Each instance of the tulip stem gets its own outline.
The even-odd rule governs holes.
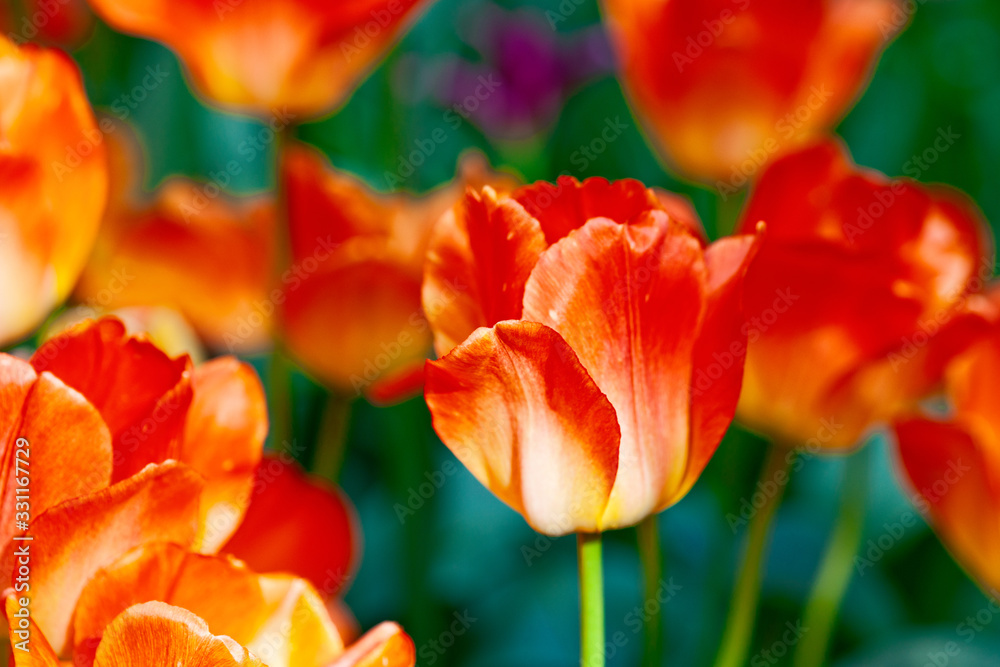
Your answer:
[[[762,581],[763,569],[772,523],[788,480],[788,469],[794,457],[792,450],[771,444],[756,492],[764,497],[759,507],[754,503],[757,512],[750,518],[749,523],[746,552],[735,583],[724,632],[714,667],[745,667],[754,629]]]
[[[337,482],[344,459],[353,401],[350,397],[334,391],[329,396],[320,423],[316,446],[311,467],[312,471],[333,482]]]
[[[602,574],[602,533],[578,533],[578,558],[581,604],[581,667],[605,667],[603,572]]]
[[[659,538],[658,515],[647,516],[637,527],[640,560],[642,564],[645,602],[656,601],[653,606],[654,612],[644,614],[644,644],[642,663],[643,667],[661,667],[663,660],[662,606],[658,597],[663,575],[662,555]]]
[[[276,314],[271,320],[273,346],[270,370],[272,424],[272,446],[278,451],[287,451],[293,455],[299,454],[294,443],[294,415],[292,405],[291,369],[283,343],[280,316]],[[275,248],[272,260],[272,286],[277,289],[282,285],[281,276],[291,262],[289,216],[287,194],[281,170],[283,152],[294,132],[294,127],[288,126],[278,130],[275,137],[274,162],[276,223]]]
[[[836,525],[822,560],[817,577],[803,616],[803,627],[808,630],[796,650],[793,663],[794,667],[818,667],[824,663],[841,604],[851,578],[854,566],[854,558],[859,548],[863,534],[867,496],[869,455],[866,447],[848,459],[844,477],[844,490]]]

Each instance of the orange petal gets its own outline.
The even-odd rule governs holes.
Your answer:
[[[10,651],[12,658],[9,662],[17,667],[62,667],[58,657],[31,617],[30,601],[9,588],[5,602],[5,610],[9,632],[10,642],[13,647]]]
[[[677,0],[650,2],[635,0],[604,0],[605,14],[621,65],[623,85],[637,114],[664,154],[684,173],[703,181],[714,181],[723,193],[736,191],[767,161],[833,128],[865,86],[883,48],[910,17],[902,0],[845,0],[833,2],[811,1],[797,4],[792,12],[783,0]]]
[[[519,189],[513,196],[528,212],[540,222],[548,244],[555,243],[592,218],[603,217],[626,223],[648,210],[662,209],[659,197],[640,182],[633,179],[620,179],[612,182],[600,177],[589,178],[581,183],[571,176],[560,176],[556,184],[541,182]],[[690,215],[684,215],[688,223]]]
[[[31,524],[31,614],[56,653],[61,655],[71,643],[71,621],[77,601],[86,584],[97,571],[112,564],[125,553],[147,542],[159,540],[186,545],[194,540],[201,482],[197,475],[184,466],[174,462],[148,467],[140,473],[106,489],[54,507],[35,518]],[[4,573],[12,573],[19,542],[8,546],[0,563]]]
[[[50,340],[40,347],[31,360],[36,371],[49,371],[82,394],[98,409],[111,432],[115,451],[114,482],[136,473],[148,464],[178,457],[181,436],[191,397],[190,374],[191,361],[185,357],[171,359],[149,342],[128,335],[123,324],[115,318],[104,318],[95,322],[88,322]]]
[[[429,249],[423,288],[423,308],[435,333],[435,346],[438,356],[443,356],[481,326],[489,327],[500,321],[520,318],[525,284],[532,269],[546,246],[541,227],[519,204],[505,197],[499,200],[492,189],[484,188],[481,195],[470,191],[462,204],[443,217],[436,226]]]
[[[204,621],[189,611],[160,602],[148,602],[133,607],[122,613],[108,628],[96,654],[95,667],[160,667],[164,665],[182,665],[186,667],[268,667],[229,637],[212,635]]]
[[[369,392],[377,383],[391,380],[408,371],[416,361],[424,359],[430,344],[430,334],[420,306],[419,280],[393,261],[376,258],[347,264],[309,276],[294,290],[288,290],[283,312],[285,341],[291,354],[322,381],[345,395],[355,396]]]
[[[900,455],[904,470],[919,498],[918,507],[929,514],[935,529],[960,563],[970,569],[972,575],[989,587],[1000,587],[1000,485],[996,475],[996,457],[989,457],[963,427],[919,418],[908,418],[895,423]]]
[[[723,238],[707,248],[704,255],[707,272],[707,293],[705,311],[693,352],[691,395],[691,420],[690,451],[683,480],[676,492],[667,502],[672,504],[683,497],[695,483],[712,456],[734,417],[741,390],[748,332],[744,327],[745,320],[742,307],[743,285],[747,270],[761,244],[762,234]]]
[[[545,251],[527,284],[523,318],[550,326],[564,338],[614,407],[621,430],[621,448],[615,488],[604,519],[605,528],[629,526],[659,509],[681,484],[689,454],[692,356],[704,306],[706,271],[699,242],[660,211],[647,213],[643,221],[627,225],[596,217]]]
[[[228,636],[241,643],[249,642],[265,619],[265,600],[256,575],[243,564],[231,558],[206,556],[191,553],[177,545],[159,542],[142,546],[93,576],[81,594],[75,611],[74,644],[74,665],[91,665],[103,634],[116,617],[134,605],[152,601],[160,601],[190,611],[205,621],[214,634]]]
[[[19,48],[5,37],[0,37],[0,126],[0,227],[0,342],[2,348],[36,328],[54,307],[68,296],[92,250],[107,199],[108,180],[105,145],[88,103],[77,68],[66,54],[29,45]]]
[[[92,6],[114,28],[164,42],[176,51],[186,64],[195,88],[211,100],[244,112],[279,114],[279,123],[307,120],[298,116],[322,114],[341,102],[374,64],[387,52],[404,28],[426,3],[415,0],[364,0],[360,2],[327,4],[308,0],[291,0],[279,3],[262,0],[246,0],[232,4],[209,3],[202,0],[183,0],[167,3],[162,0],[92,0]]]
[[[768,238],[747,277],[745,303],[749,334],[749,348],[739,415],[747,425],[793,445],[811,442],[836,449],[854,445],[869,425],[908,408],[937,384],[945,360],[963,347],[976,328],[963,311],[969,310],[968,294],[983,257],[991,256],[988,230],[969,202],[947,191],[907,181],[892,182],[878,173],[856,167],[841,142],[826,141],[776,161],[763,173],[747,205],[741,228],[748,232],[764,219]]]
[[[245,561],[257,572],[288,572],[307,579],[326,597],[332,597],[342,590],[354,575],[360,555],[361,535],[354,509],[342,491],[302,472],[296,464],[287,461],[279,455],[270,455],[258,466],[248,511],[240,527],[223,549]]]
[[[314,588],[305,580],[285,575],[263,575],[259,580],[265,599],[267,620],[258,630],[255,636],[247,642],[247,647],[266,662],[268,667],[292,667],[313,666],[320,667],[326,665],[343,652],[344,646],[337,629],[327,612],[323,601]]]
[[[329,667],[414,667],[416,660],[416,653],[413,641],[396,623],[384,622],[374,628],[367,633],[352,646],[334,663]]]
[[[555,331],[534,322],[500,322],[492,329],[480,329],[440,361],[427,362],[426,397],[438,435],[472,474],[498,497],[520,513],[539,532],[555,535],[581,531],[590,532],[603,530],[602,518],[616,475],[620,434],[614,408],[580,363],[575,353]]]
[[[206,553],[216,552],[235,531],[244,514],[253,484],[254,472],[261,459],[264,441],[268,430],[267,406],[263,388],[253,368],[232,357],[216,358],[195,369],[192,376],[193,398],[187,417],[179,459],[204,477],[206,484],[202,496],[200,550]]]
[[[38,516],[46,510],[63,502],[107,487],[111,480],[112,450],[109,432],[100,415],[84,397],[47,372],[37,377],[29,363],[0,354],[0,453],[0,522],[0,552],[8,546],[13,535],[24,532],[16,529],[16,520],[21,518],[15,507],[18,500],[17,489],[29,490],[31,517]],[[28,480],[28,484],[19,484],[19,480]]]

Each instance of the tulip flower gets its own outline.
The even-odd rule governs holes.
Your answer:
[[[749,342],[738,420],[788,446],[809,444],[828,449],[844,449],[858,442],[866,428],[923,398],[940,379],[943,365],[982,325],[973,291],[981,272],[992,268],[992,241],[980,213],[967,197],[947,187],[922,185],[906,179],[891,181],[879,173],[856,167],[840,142],[826,141],[774,162],[755,185],[743,216],[743,230],[750,230],[758,219],[768,222],[768,239],[746,280],[745,304]]]
[[[0,135],[0,258],[0,347],[16,341],[37,327],[53,308],[68,296],[81,272],[95,240],[107,199],[108,179],[105,149],[75,65],[62,53],[30,46],[18,47],[0,35]]]
[[[744,272],[756,247],[755,235],[727,238],[706,247],[687,225],[669,216],[658,196],[636,181],[560,178],[557,186],[541,183],[501,196],[489,188],[467,194],[464,204],[440,221],[431,244],[423,299],[441,358],[427,364],[426,397],[438,435],[480,481],[542,533],[596,532],[632,525],[678,501],[694,483],[711,456],[734,414],[741,373],[734,372],[700,392],[692,382],[714,362],[713,357],[745,342],[740,304]]]
[[[877,59],[891,38],[907,23],[903,0],[808,0],[792,4],[782,0],[604,0],[605,15],[619,56],[623,83],[636,113],[664,155],[678,170],[694,179],[715,183],[723,193],[735,192],[764,165],[781,154],[824,134],[836,125],[868,82]]]
[[[127,336],[120,321],[108,318],[79,326],[46,342],[29,362],[0,354],[0,401],[9,408],[0,415],[0,448],[7,465],[0,500],[0,516],[6,517],[0,537],[0,587],[12,586],[23,546],[30,544],[30,590],[8,590],[5,603],[15,664],[57,666],[63,661],[99,665],[151,665],[178,660],[187,664],[306,665],[414,665],[412,641],[396,626],[384,623],[349,650],[322,597],[311,583],[288,572],[257,573],[232,556],[214,553],[228,541],[254,497],[266,491],[252,485],[267,425],[262,389],[250,367],[225,357],[194,368],[186,358],[171,359],[142,339]],[[301,477],[281,467],[268,482],[295,497],[310,497],[315,523],[345,514],[344,500],[312,485],[300,492]],[[307,561],[339,569],[346,567],[328,548]],[[272,548],[271,562],[296,568],[292,554],[276,557]],[[18,505],[25,488],[30,495],[30,509]],[[31,461],[29,470],[14,465],[18,459]],[[346,544],[356,543],[348,532]]]
[[[294,115],[315,116],[331,110],[345,99],[362,78],[392,46],[408,24],[427,3],[420,0],[378,0],[322,2],[299,0],[276,2],[269,0],[185,0],[151,4],[145,0],[90,0],[95,10],[115,29],[162,42],[174,50],[186,65],[194,87],[212,102],[251,113],[268,114],[279,108]]]
[[[1000,586],[1000,483],[1000,412],[995,401],[1000,392],[1000,293],[994,288],[990,306],[993,323],[985,334],[949,364],[945,373],[945,389],[951,411],[949,416],[914,414],[902,416],[895,423],[899,454],[905,474],[913,490],[915,503],[929,518],[935,530],[955,557],[984,588],[995,595]]]
[[[492,183],[500,187],[513,187],[513,179],[489,172],[485,162],[474,157],[463,159],[454,182],[420,198],[405,194],[381,195],[350,175],[333,170],[316,150],[293,143],[284,156],[283,169],[289,208],[292,263],[280,302],[284,342],[292,356],[331,388],[349,397],[363,394],[379,402],[390,402],[419,390],[431,334],[421,308],[420,291],[424,258],[432,225],[459,199],[465,187]]]

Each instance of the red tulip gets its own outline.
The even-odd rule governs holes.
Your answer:
[[[695,391],[692,380],[712,362],[713,356],[745,341],[740,304],[744,271],[757,244],[754,235],[728,238],[706,247],[687,225],[669,216],[657,195],[635,181],[576,180],[564,176],[556,186],[542,183],[499,196],[489,188],[467,194],[464,204],[440,221],[430,248],[423,298],[441,359],[427,364],[426,397],[440,438],[482,483],[544,533],[591,532],[631,525],[679,500],[691,487],[716,448],[733,415],[741,381],[737,372],[703,392]]]

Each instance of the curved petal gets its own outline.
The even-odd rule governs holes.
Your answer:
[[[142,546],[93,576],[82,592],[76,607],[74,630],[74,666],[92,665],[104,633],[117,616],[135,605],[153,601],[159,601],[187,610],[202,619],[214,635],[226,635],[243,644],[251,640],[266,619],[265,597],[258,581],[259,576],[231,557],[217,557],[194,554],[175,544],[159,542]]]
[[[92,250],[107,200],[108,174],[105,148],[75,64],[65,53],[29,45],[19,48],[4,36],[0,36],[0,133],[0,234],[0,347],[5,347],[37,327],[54,307],[68,296]]]
[[[428,252],[423,289],[423,309],[435,334],[435,348],[439,357],[446,354],[479,327],[489,327],[502,320],[518,319],[521,315],[524,286],[530,273],[546,245],[539,222],[528,214],[519,204],[505,197],[500,199],[488,186],[479,193],[468,191],[463,203],[447,214],[436,225]]]
[[[338,631],[321,598],[314,588],[305,580],[286,575],[262,575],[259,580],[265,599],[267,620],[247,643],[247,647],[266,662],[268,667],[297,667],[310,666],[321,667],[328,664],[344,651],[344,646]]]
[[[7,547],[14,535],[24,531],[17,529],[17,489],[28,490],[30,499],[31,516],[38,516],[49,508],[71,499],[103,489],[110,484],[112,469],[112,450],[109,432],[100,415],[84,397],[47,372],[37,376],[29,364],[5,355],[0,355],[0,483],[0,551]],[[19,484],[17,479],[28,480],[28,484]]]
[[[614,408],[581,365],[572,349],[554,330],[533,322],[500,322],[492,329],[480,329],[441,360],[427,362],[426,398],[437,434],[474,476],[509,506],[522,513],[534,529],[553,535],[582,531],[593,532],[603,529],[602,519],[617,472],[620,434]]]
[[[305,474],[294,464],[277,455],[267,456],[257,470],[248,511],[239,528],[223,549],[246,562],[255,570],[261,572],[287,572],[307,579],[326,597],[332,597],[342,590],[353,577],[359,561],[362,541],[359,524],[352,505],[342,491]]]
[[[214,553],[235,531],[246,511],[246,502],[253,485],[254,472],[261,459],[268,426],[267,407],[263,388],[253,368],[232,357],[216,358],[195,369],[192,376],[193,398],[186,420],[179,459],[204,477],[206,484],[201,500],[202,505],[199,549],[205,553]]]
[[[61,667],[61,663],[44,635],[37,627],[30,614],[30,602],[10,589],[5,600],[4,608],[9,629],[9,636],[12,658],[9,663],[17,667]],[[22,601],[29,603],[22,605]]]
[[[204,621],[189,611],[160,602],[148,602],[130,608],[121,614],[108,628],[98,649],[94,663],[95,667],[150,667],[166,665],[182,665],[186,667],[268,667],[229,637],[212,635]]]
[[[202,484],[200,477],[184,466],[172,462],[160,465],[151,465],[138,474],[101,491],[56,506],[36,517],[30,525],[31,543],[31,614],[56,653],[61,655],[71,643],[71,621],[76,603],[87,582],[99,570],[112,564],[125,553],[149,541],[169,541],[184,545],[190,544],[195,536],[198,502]],[[5,587],[9,584],[18,544],[8,546],[0,562]]]
[[[413,641],[396,623],[384,622],[372,629],[363,636],[329,667],[413,667],[416,663],[416,652]]]
[[[691,421],[690,450],[683,479],[676,490],[667,490],[663,502],[666,506],[678,501],[690,490],[711,458],[734,417],[741,390],[748,332],[744,326],[745,320],[742,306],[743,284],[746,273],[761,244],[763,228],[754,236],[738,236],[721,239],[707,248],[704,255],[707,272],[707,290],[705,311],[698,337],[694,345],[691,392]]]
[[[922,511],[929,514],[935,529],[960,563],[969,568],[972,574],[987,586],[995,588],[1000,586],[1000,485],[996,476],[995,457],[989,457],[962,426],[919,418],[908,418],[895,423],[901,461],[909,481],[921,500],[918,505]]]
[[[31,362],[37,372],[49,371],[69,386],[83,394],[100,412],[112,435],[115,453],[113,481],[119,481],[136,473],[148,464],[178,457],[180,442],[191,397],[190,375],[191,361],[186,357],[171,359],[149,342],[129,336],[120,320],[111,317],[85,323],[49,340],[33,356]]]
[[[620,224],[605,218],[595,218],[551,247],[541,258],[525,290],[524,319],[546,324],[562,336],[615,408],[622,434],[618,473],[604,520],[605,527],[630,526],[660,508],[664,496],[680,486],[688,460],[690,393],[694,347],[704,308],[707,275],[700,245],[680,224],[671,222],[663,212],[655,211],[633,224]]]
[[[601,177],[592,177],[581,182],[571,176],[560,176],[555,184],[540,182],[519,189],[512,196],[540,223],[548,245],[555,243],[593,218],[604,217],[625,224],[647,211],[663,209],[660,198],[639,181],[632,179],[610,181]]]

